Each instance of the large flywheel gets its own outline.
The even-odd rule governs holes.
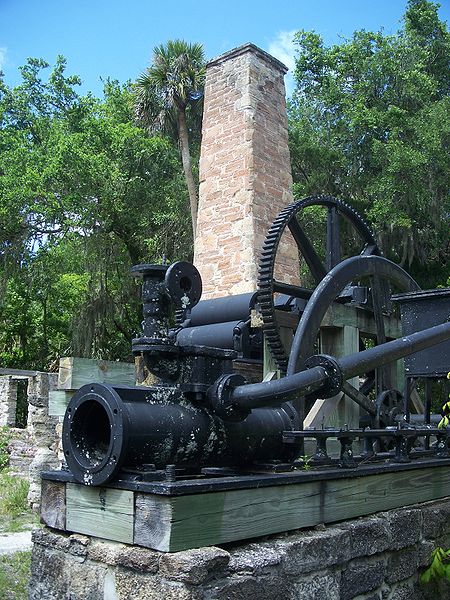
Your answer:
[[[291,204],[281,211],[271,226],[264,241],[259,266],[258,287],[259,291],[258,298],[263,321],[263,330],[271,353],[281,372],[286,373],[289,358],[283,345],[277,320],[274,299],[277,294],[285,294],[299,298],[308,299],[323,279],[335,266],[348,257],[348,240],[350,236],[356,239],[356,252],[353,247],[352,254],[369,255],[376,255],[380,254],[374,235],[361,216],[350,206],[332,196],[312,196]],[[310,281],[308,286],[294,286],[276,279],[274,275],[277,254],[284,231],[289,231],[298,247],[300,261],[299,268],[303,265],[310,272],[301,278]],[[303,222],[306,212],[313,206],[325,214],[313,216],[316,220],[322,218],[326,225],[321,239],[307,231]]]
[[[270,228],[263,246],[259,268],[259,303],[264,325],[264,333],[270,350],[282,374],[291,375],[308,367],[308,360],[314,354],[322,321],[333,303],[350,304],[370,313],[375,325],[376,334],[370,343],[379,344],[385,343],[384,316],[389,311],[391,290],[410,291],[419,289],[418,285],[401,267],[382,257],[372,232],[359,214],[346,204],[330,196],[314,196],[291,204],[279,214]],[[365,374],[362,385],[356,389],[348,382],[344,382],[343,391],[373,416],[375,424],[388,424],[384,415],[386,408],[396,408],[399,403],[399,393],[391,387],[392,383],[388,370],[382,367],[376,372]],[[274,300],[277,294],[285,294],[306,300],[293,339],[289,357],[281,340]],[[292,285],[278,280],[274,277],[276,261],[282,235],[289,230],[299,249],[299,274],[302,266],[301,283],[310,281],[308,287]],[[321,218],[323,223],[321,240],[317,227],[312,233],[307,230],[310,207],[325,214],[311,214],[313,219]],[[367,395],[375,389],[377,399],[375,403]],[[360,338],[360,345],[364,348],[364,341]],[[354,241],[350,247],[349,238]]]

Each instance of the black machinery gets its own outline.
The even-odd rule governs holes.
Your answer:
[[[401,292],[403,304],[421,293],[417,284],[403,269],[381,256],[373,234],[358,214],[347,205],[331,197],[318,196],[295,202],[282,211],[269,230],[261,252],[258,292],[239,296],[200,302],[202,287],[200,275],[193,265],[182,261],[171,265],[138,265],[132,269],[142,280],[143,321],[141,335],[132,341],[133,354],[141,354],[148,370],[154,375],[154,385],[130,387],[93,383],[80,388],[69,403],[63,423],[63,446],[69,472],[63,470],[59,476],[89,485],[102,485],[124,481],[144,482],[171,481],[180,477],[206,480],[210,475],[256,473],[295,470],[305,436],[316,440],[316,450],[311,465],[334,464],[348,468],[379,459],[374,449],[381,439],[382,460],[389,458],[398,463],[410,461],[412,454],[437,459],[448,456],[447,430],[437,430],[426,419],[415,426],[408,421],[408,408],[394,384],[391,362],[420,351],[420,361],[431,361],[450,337],[449,302],[437,317],[393,340],[385,332],[385,316],[392,313],[391,289]],[[332,306],[351,307],[362,317],[371,319],[376,326],[372,341],[361,340],[360,351],[340,358],[317,352],[317,339],[323,319]],[[331,398],[342,391],[361,407],[361,426],[353,427],[303,429],[303,417],[316,398]],[[306,288],[275,280],[277,250],[284,231],[289,231],[298,246],[302,268],[308,267],[311,286]],[[250,384],[235,369],[236,359],[256,361],[262,360],[263,335],[282,377]],[[323,247],[325,259],[305,232],[300,215],[309,210],[325,210],[327,227]],[[282,341],[278,321],[282,315],[293,322],[290,352]],[[342,452],[335,462],[327,454],[327,439],[338,438]],[[364,441],[364,450],[359,458],[354,457],[352,442],[357,439]],[[360,244],[355,254],[347,256],[350,238]],[[251,319],[256,314],[262,317],[263,327],[259,329]],[[425,440],[420,449],[412,450],[417,439]],[[357,375],[361,385],[355,386],[348,382]]]

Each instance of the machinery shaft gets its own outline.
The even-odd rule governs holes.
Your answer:
[[[328,365],[335,371],[330,374],[330,369],[323,365],[317,365],[305,370],[275,381],[238,386],[231,392],[228,401],[240,408],[248,410],[256,407],[267,406],[278,406],[299,395],[308,395],[319,392],[323,397],[332,397],[341,390],[334,385],[331,386],[328,394],[326,389],[330,379],[335,376],[338,368],[341,381],[345,381],[359,374],[425,349],[439,343],[450,339],[450,323],[445,323],[386,343],[343,358],[330,360]]]

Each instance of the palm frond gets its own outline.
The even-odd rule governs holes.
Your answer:
[[[182,40],[170,40],[166,44],[162,44],[154,48],[152,63],[140,76],[134,85],[135,99],[135,112],[136,120],[151,131],[160,131],[172,126],[174,121],[173,112],[179,110],[184,110],[189,106],[195,104],[198,99],[202,97],[205,77],[205,62],[202,44],[190,44]]]

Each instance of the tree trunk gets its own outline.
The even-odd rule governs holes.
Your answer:
[[[197,221],[198,199],[196,186],[193,175],[192,169],[191,158],[189,148],[188,133],[184,109],[178,108],[178,124],[180,148],[183,168],[188,190],[190,205],[192,222],[193,236],[195,242]]]

